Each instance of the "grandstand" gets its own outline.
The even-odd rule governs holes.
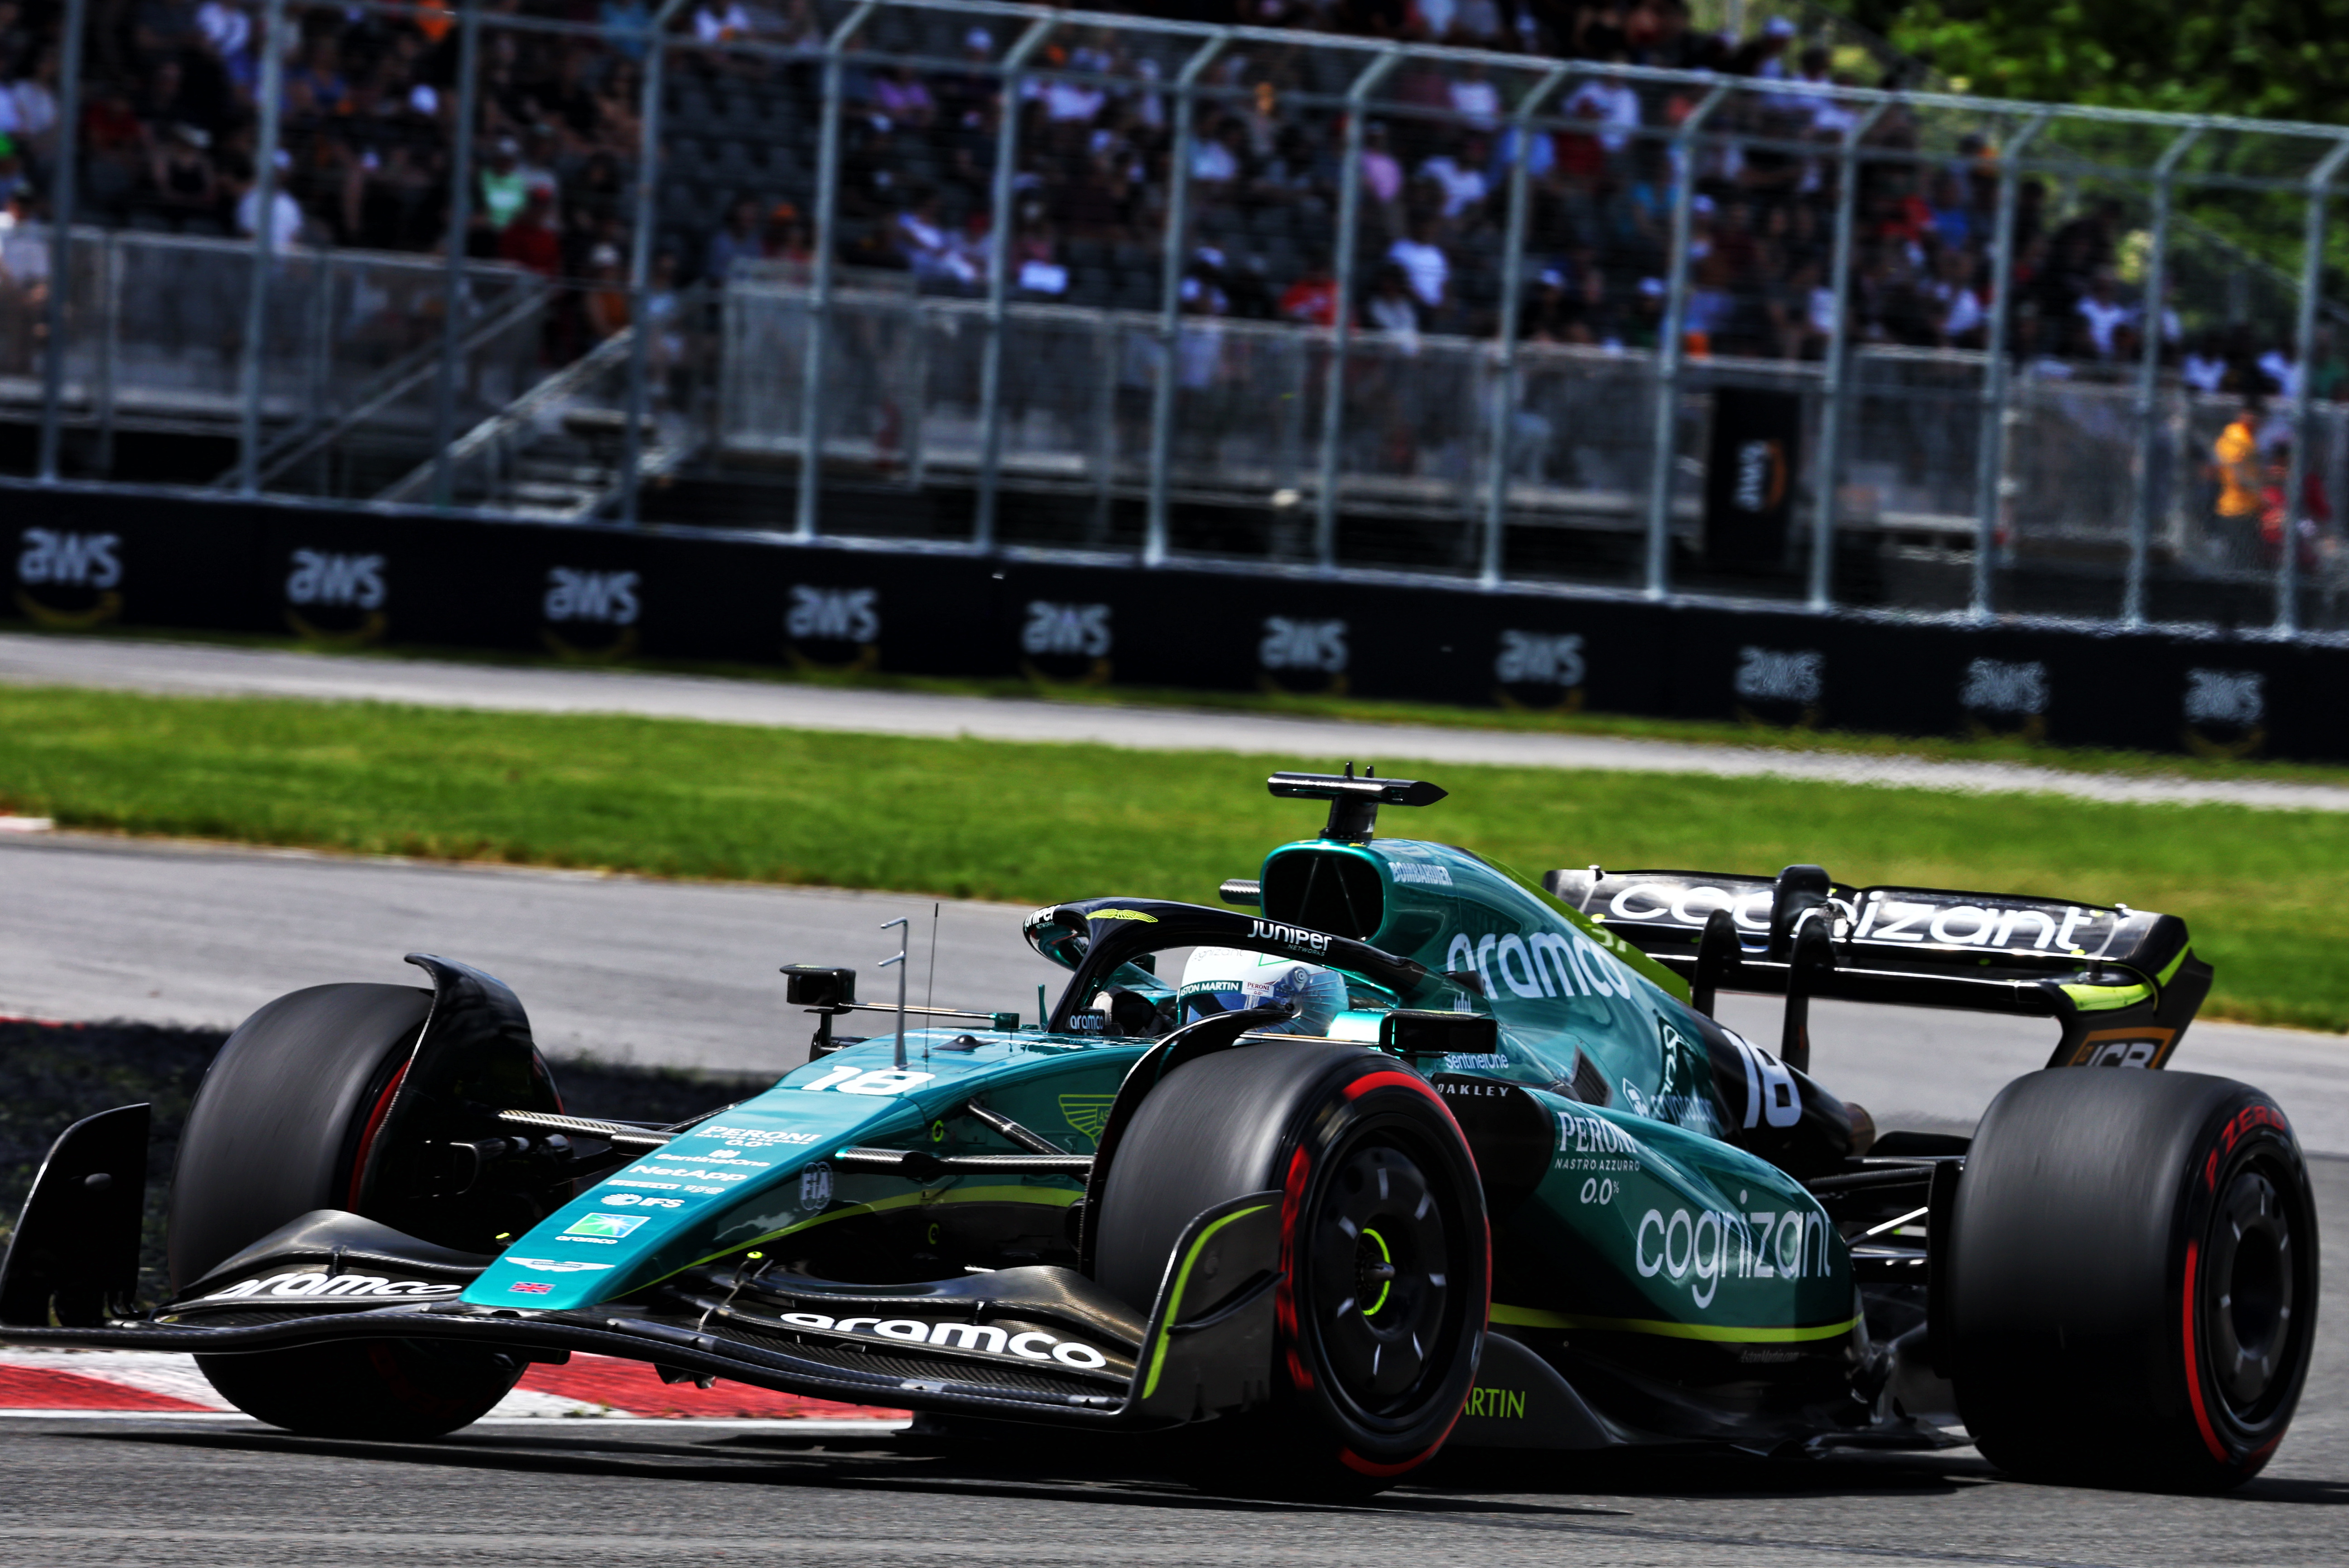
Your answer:
[[[1218,24],[949,0],[713,0],[295,5],[284,0],[1,1],[0,470],[584,521],[618,519],[1345,567],[1840,605],[2339,628],[2345,358],[2316,273],[2296,275],[2303,214],[2349,145],[2322,128],[2185,121],[1965,99],[1816,7],[1744,6],[1742,32],[1674,1],[1250,0]]]

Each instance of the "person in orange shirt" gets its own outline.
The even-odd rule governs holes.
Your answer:
[[[2247,397],[2236,418],[2226,426],[2213,445],[2211,474],[2220,487],[2214,508],[2214,536],[2222,541],[2230,564],[2250,564],[2256,553],[2256,535],[2261,504],[2262,475],[2258,460],[2258,433],[2262,411],[2257,395]]]

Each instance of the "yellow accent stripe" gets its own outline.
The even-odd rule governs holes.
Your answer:
[[[2189,947],[2181,947],[2180,950],[2157,976],[2158,984],[2168,986],[2191,951]]]
[[[918,1205],[962,1202],[1019,1202],[1066,1208],[1081,1199],[1082,1190],[1039,1187],[990,1187],[950,1189],[939,1193],[916,1192],[852,1205],[738,1243],[679,1266],[671,1275],[740,1252],[744,1247],[754,1247],[835,1220]]]
[[[1154,1395],[1157,1386],[1191,1269],[1209,1241],[1224,1227],[1237,1220],[1272,1207],[1267,1204],[1251,1207],[1226,1216],[1209,1226],[1189,1251],[1179,1268],[1143,1392],[1144,1399]]]
[[[2100,986],[2066,984],[2060,987],[2082,1012],[2111,1011],[2126,1008],[2151,999],[2154,994],[2150,987],[2143,985]]]
[[[1833,1324],[1811,1326],[1771,1327],[1719,1326],[1652,1320],[1568,1314],[1495,1303],[1490,1309],[1489,1323],[1500,1325],[1630,1333],[1665,1337],[1723,1343],[1795,1343],[1837,1338],[1849,1332],[1859,1320],[1856,1317]]]

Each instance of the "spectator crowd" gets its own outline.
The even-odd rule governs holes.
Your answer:
[[[1738,37],[1697,29],[1682,0],[1239,0],[1229,19],[1296,31],[1297,46],[1236,46],[1207,68],[1197,102],[1179,296],[1189,315],[1356,326],[1402,338],[1498,330],[1511,174],[1523,161],[1529,200],[1518,331],[1530,341],[1643,348],[1662,330],[1672,214],[1685,183],[1692,216],[1686,334],[1699,354],[1816,359],[1836,325],[1830,250],[1847,109],[1800,88],[1852,79],[1783,17]],[[89,0],[78,205],[83,219],[190,234],[250,234],[266,222],[275,243],[429,253],[449,244],[460,29],[448,0],[387,12],[291,4],[285,38],[266,39],[256,0]],[[1008,284],[1019,297],[1146,310],[1158,301],[1176,150],[1168,80],[1188,43],[1092,26],[1058,28],[1008,104],[999,71],[1011,23],[882,11],[844,72],[838,259],[944,293],[982,291],[992,262],[992,184],[1000,137],[1017,128]],[[561,358],[625,326],[647,53],[647,0],[487,0],[466,251],[574,284],[547,351]],[[669,47],[654,251],[659,296],[753,262],[802,269],[811,259],[823,70],[811,57],[827,17],[807,0],[696,0]],[[1856,341],[1977,349],[1988,339],[1998,149],[1978,139],[1929,156],[1918,123],[1896,108],[1870,126],[1859,174],[1848,329]],[[2124,279],[2125,212],[2113,201],[2059,212],[2041,181],[2018,188],[2010,347],[2047,376],[2120,375],[2153,332],[2178,376],[2208,391],[2297,393],[2304,375],[2287,352],[2242,333],[2182,336],[2175,311],[2148,306]],[[1485,68],[1412,53],[1382,86],[1362,131],[1361,226],[1353,297],[1340,299],[1332,269],[1347,125],[1338,103],[1364,54],[1315,47],[1343,37],[1433,42],[1585,63],[1532,135],[1510,124],[1514,87]],[[57,184],[61,7],[57,0],[0,0],[0,199],[20,218],[40,218]],[[1752,83],[1716,110],[1685,162],[1669,140],[1703,90],[1611,71],[1621,65],[1676,67]],[[280,179],[265,216],[255,186],[262,57],[282,49]],[[599,37],[499,25],[533,17],[606,26]],[[2319,393],[2337,391],[2344,369],[2329,358],[2312,378]],[[24,286],[37,262],[0,246]]]

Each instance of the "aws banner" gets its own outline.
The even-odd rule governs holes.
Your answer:
[[[831,543],[806,545],[709,530],[562,525],[262,504],[7,487],[0,524],[5,617],[16,625],[78,632],[132,626],[286,636],[322,649],[382,646],[511,650],[585,664],[649,659],[764,666],[812,675],[907,674],[1019,680],[1040,690],[1122,686],[1418,701],[1537,715],[1596,711],[1732,721],[1755,726],[1961,736],[2225,757],[2349,758],[2349,649],[2240,638],[1949,625],[1878,616],[1661,604],[1615,597],[1173,565],[1164,567]]]

